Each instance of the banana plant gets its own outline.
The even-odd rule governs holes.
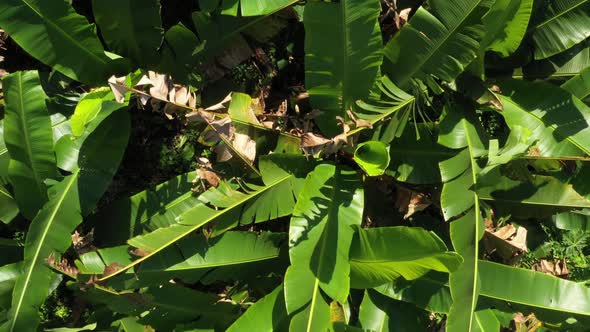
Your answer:
[[[7,0],[0,3],[0,29],[37,62],[39,71],[20,71],[4,76],[0,135],[0,331],[25,331],[56,326],[40,320],[39,309],[50,295],[65,291],[88,307],[87,321],[68,322],[66,330],[165,331],[362,331],[418,331],[434,328],[449,331],[499,331],[527,316],[537,329],[585,330],[590,322],[589,287],[581,279],[584,257],[556,257],[558,252],[529,235],[514,256],[507,260],[482,240],[507,223],[554,236],[570,231],[582,233],[589,229],[590,191],[587,184],[590,150],[589,1],[473,0],[378,1],[202,0],[189,2],[181,14],[170,0],[66,1]],[[137,121],[143,117],[159,117],[157,125],[180,130],[179,147],[189,141],[203,148],[190,171],[182,169],[139,188],[119,188],[138,156],[126,149],[129,140],[146,143]],[[242,61],[264,77],[258,98],[224,86]],[[73,91],[73,115],[55,101]],[[227,95],[225,101],[209,107],[209,101]]]

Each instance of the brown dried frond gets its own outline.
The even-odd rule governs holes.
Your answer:
[[[46,263],[52,268],[56,270],[73,278],[77,278],[79,271],[77,268],[69,264],[69,262],[65,259],[58,260],[55,254],[51,253],[49,257],[46,258]]]

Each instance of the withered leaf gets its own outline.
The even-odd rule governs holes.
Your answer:
[[[119,270],[124,267],[123,265],[115,262],[116,263],[112,263],[106,266],[103,272],[102,278],[106,277],[112,274],[117,272]]]
[[[540,261],[534,264],[531,268],[536,271],[563,278],[569,276],[570,272],[565,261],[563,260],[559,260],[555,263],[549,261],[542,258]]]
[[[251,163],[253,163],[255,159],[256,155],[256,142],[247,135],[238,133],[234,133],[234,139],[232,143],[234,148],[244,157]]]
[[[396,186],[397,191],[397,196],[395,204],[398,209],[400,213],[404,213],[404,219],[407,219],[416,213],[424,210],[429,207],[433,202],[428,198],[426,194],[418,192],[402,186]]]
[[[123,103],[125,99],[125,95],[129,90],[129,89],[125,84],[126,77],[125,76],[121,77],[117,77],[113,75],[108,80],[109,86],[111,89],[115,98],[116,102],[121,103]]]
[[[151,252],[141,249],[137,248],[135,249],[130,251],[131,254],[138,257],[144,257],[150,254]],[[115,270],[114,272],[116,272]]]
[[[167,74],[159,74],[152,71],[148,71],[148,76],[152,84],[152,86],[149,90],[150,95],[155,98],[163,100],[167,100],[169,90],[171,83]]]
[[[230,102],[232,98],[232,94],[230,93],[220,102],[214,105],[205,108],[205,110],[210,111],[216,111],[227,110],[227,103],[229,103]]]

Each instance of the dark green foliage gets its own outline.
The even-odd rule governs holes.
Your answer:
[[[267,0],[76,0],[72,1],[6,0],[0,3],[0,73],[3,77],[0,127],[0,330],[12,332],[63,327],[99,331],[421,331],[476,332],[509,328],[516,313],[535,314],[535,330],[584,331],[590,323],[590,191],[588,187],[590,144],[588,0],[541,1],[523,0],[353,0],[325,1]],[[551,263],[568,269],[550,270]]]

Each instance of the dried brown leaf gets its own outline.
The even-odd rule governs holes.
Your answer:
[[[131,254],[138,257],[144,257],[150,254],[151,252],[141,249],[137,248],[136,249],[130,250],[130,254]]]
[[[66,259],[62,259],[58,261],[54,253],[51,253],[49,257],[46,258],[46,263],[52,268],[65,274],[75,278],[79,275],[79,270],[75,267],[69,264],[69,263]]]
[[[247,135],[238,133],[234,133],[234,139],[232,143],[235,149],[244,157],[251,163],[253,163],[255,159],[256,155],[256,142]]]
[[[114,262],[116,263],[112,263],[106,266],[103,272],[102,278],[106,277],[116,272],[125,266],[121,264]]]
[[[148,71],[148,76],[153,86],[149,89],[149,93],[152,97],[163,100],[167,100],[168,95],[171,83],[167,74],[160,74],[152,71]]]
[[[555,263],[544,259],[542,259],[531,267],[533,270],[558,277],[565,278],[569,276],[570,272],[565,261],[563,260],[559,260]]]
[[[220,102],[214,105],[205,108],[206,111],[215,111],[217,112],[226,111],[228,107],[228,103],[230,102],[232,98],[232,94],[230,93]]]
[[[121,77],[117,77],[113,75],[108,80],[109,86],[111,89],[115,98],[116,102],[121,103],[123,103],[125,99],[125,95],[129,90],[129,89],[125,84],[126,77],[125,76]]]
[[[395,188],[397,188],[397,195],[395,204],[398,209],[400,213],[404,213],[404,219],[407,219],[416,213],[424,210],[429,207],[432,203],[431,199],[425,194],[399,185]]]

